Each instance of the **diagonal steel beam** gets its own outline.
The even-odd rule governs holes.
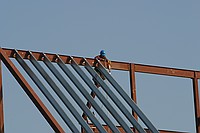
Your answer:
[[[85,88],[74,75],[70,70],[64,63],[62,59],[58,56],[57,55],[58,60],[58,64],[60,67],[70,79],[75,85],[88,101],[90,101],[90,102],[93,106],[93,107],[101,117],[114,133],[120,133],[119,131],[113,123],[108,117],[102,110],[99,106],[90,95]]]
[[[114,79],[108,72],[104,66],[100,63],[101,62],[97,60],[99,66],[98,68],[101,72],[112,85],[122,97],[128,104],[137,114],[146,125],[151,131],[151,132],[156,133],[158,133],[158,131],[154,126],[149,120],[135,103],[127,94],[118,83]]]
[[[21,57],[18,53],[19,52],[15,51],[16,53],[16,59],[18,62],[26,72],[33,81],[44,95],[48,100],[54,108],[65,122],[71,130],[71,131],[75,132],[79,132],[79,130],[77,128],[66,114],[64,111],[53,97],[51,94],[39,79],[26,63]]]
[[[1,48],[0,50],[0,56],[2,60],[6,66],[15,78],[17,81],[21,86],[25,92],[29,97],[31,100],[35,105],[44,117],[53,129],[55,132],[64,133],[64,130],[62,128],[51,114],[43,103],[31,87],[22,75],[15,66],[6,54]]]
[[[124,129],[128,129],[129,128],[125,122],[113,107],[106,99],[94,84],[84,72],[82,69],[81,71],[81,69],[73,58],[71,58],[71,65],[73,68],[80,76],[90,88],[95,93],[99,99],[104,105],[112,115],[117,121]]]
[[[143,129],[131,114],[126,108],[123,104],[117,97],[109,88],[100,77],[90,65],[87,61],[88,60],[84,59],[85,65],[85,67],[88,71],[97,81],[108,95],[121,111],[126,117],[140,133],[145,133],[144,129]],[[127,132],[131,132],[129,130],[131,129],[129,128],[125,130],[127,130]]]
[[[91,133],[93,132],[90,128],[89,126],[85,121],[80,115],[74,107],[62,92],[60,89],[53,80],[44,69],[38,62],[35,58],[31,52],[30,53],[29,51],[27,56],[31,56],[29,57],[31,62],[34,66],[40,73],[47,82],[58,96],[62,101],[65,105],[70,111],[79,123],[80,123],[87,133]]]
[[[85,106],[83,102],[80,98],[75,92],[73,89],[68,83],[65,79],[61,74],[49,60],[47,56],[44,54],[43,53],[44,60],[43,60],[45,64],[55,76],[63,86],[66,90],[72,97],[80,107],[86,114],[97,128],[98,128],[99,132],[104,133],[106,133],[106,131],[95,117],[89,109]]]

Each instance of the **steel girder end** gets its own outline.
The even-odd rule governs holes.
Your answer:
[[[14,49],[11,54],[12,56],[12,57],[16,58],[16,56],[18,53],[17,49]]]
[[[59,55],[57,54],[53,56],[53,61],[57,63],[59,59]]]
[[[42,61],[44,61],[46,54],[45,53],[41,53],[39,59]]]
[[[84,58],[82,58],[81,63],[84,67],[86,64],[86,59]]]
[[[71,64],[73,59],[72,55],[71,57],[70,55],[68,59],[67,58],[67,63]]]
[[[31,51],[27,51],[25,55],[25,58],[29,60],[30,60],[31,56]]]

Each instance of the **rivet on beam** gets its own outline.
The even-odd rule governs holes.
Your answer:
[[[70,58],[68,62],[70,65],[72,61]]]
[[[57,54],[54,59],[56,63],[57,62],[58,62],[59,59]]]
[[[43,56],[42,54],[40,59],[43,61],[44,61],[44,54]]]
[[[87,63],[84,61],[83,60],[82,65],[85,65]]]
[[[26,58],[29,59],[31,58],[30,52],[31,53],[29,50],[27,53],[26,51]]]
[[[28,54],[27,57],[27,59],[30,59],[30,54]]]
[[[15,51],[13,54],[14,59],[15,58],[16,58],[17,53]]]
[[[70,65],[72,62],[73,57],[70,56],[67,61]]]

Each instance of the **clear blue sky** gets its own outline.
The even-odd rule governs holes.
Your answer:
[[[62,0],[58,1],[52,0],[36,0],[32,1],[24,0],[9,0],[11,1],[2,0],[0,3],[0,46],[4,47],[40,51],[87,57],[94,57],[102,49],[106,50],[108,58],[114,60],[156,65],[199,70],[200,66],[200,1],[194,0],[165,0],[143,1],[129,0],[125,1],[113,0],[107,1],[103,0],[99,1],[82,1]],[[194,115],[191,79],[185,79],[151,75],[137,74],[137,87],[138,103],[148,117],[155,125],[158,129],[165,129],[187,131],[195,133],[194,120]],[[20,132],[24,133],[27,132],[31,133],[40,132],[53,132],[50,127],[30,101],[20,87],[11,74],[4,68],[3,80],[4,84],[5,126],[6,133]],[[129,88],[127,73],[123,73],[126,78],[119,76],[119,72],[112,73],[124,88]]]

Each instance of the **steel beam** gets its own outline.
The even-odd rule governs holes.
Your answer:
[[[1,59],[6,66],[15,78],[17,81],[21,86],[25,92],[29,97],[41,113],[53,129],[55,132],[64,133],[64,130],[62,128],[51,114],[43,103],[31,87],[22,75],[15,66],[6,54],[1,48],[0,51]]]
[[[31,56],[29,57],[31,62],[40,73],[47,82],[58,96],[62,101],[65,105],[70,111],[79,123],[80,123],[87,133],[92,133],[92,131],[88,125],[83,119],[77,111],[66,97],[62,92],[60,89],[53,80],[44,69],[36,60],[34,56],[33,56],[31,52],[28,52],[28,56]]]
[[[190,133],[188,132],[174,131],[170,130],[172,131],[168,130],[159,130],[159,133]],[[107,133],[113,133],[113,132],[109,130],[107,125],[102,125],[107,129]],[[122,133],[126,133],[122,130],[121,126],[117,126],[117,127],[121,132]],[[145,131],[148,133],[152,133],[150,130],[145,128]],[[95,128],[93,124],[90,124],[91,127]],[[100,132],[96,132],[94,133],[98,133]],[[130,128],[133,129],[133,127]]]
[[[193,83],[193,91],[194,101],[195,115],[196,130],[197,133],[200,133],[200,112],[199,97],[198,83],[198,79],[196,78],[197,74],[198,73],[194,73],[195,77],[195,78],[192,79]]]
[[[132,100],[136,103],[137,103],[136,91],[136,87],[135,74],[135,65],[132,63],[130,63],[130,71],[129,69],[130,82],[131,96]],[[132,110],[132,114],[135,118],[138,122],[138,117],[136,113]],[[137,129],[136,131],[135,128],[133,129],[134,133],[137,133]]]
[[[139,64],[135,64],[135,72],[147,73],[152,74],[157,74],[161,75],[172,76],[188,78],[194,78],[194,70],[179,69],[175,68],[165,67],[156,66]],[[120,70],[129,71],[130,69],[130,63],[125,62],[111,61],[112,63],[112,69],[116,70]],[[13,56],[14,50],[12,49],[2,48],[2,49],[9,57],[13,58]],[[50,53],[45,53],[47,57],[48,57],[51,62],[56,62],[54,56],[55,58],[56,54]],[[32,50],[32,53],[36,59],[36,60],[41,61],[41,58],[42,52],[33,52]],[[23,57],[21,58],[27,59],[26,54],[27,51],[23,50],[18,50],[19,54]],[[82,65],[82,57],[73,57],[76,62],[80,65]],[[69,60],[70,56],[64,55],[59,55],[62,60]],[[90,58],[86,58],[89,63],[89,64],[93,66],[94,62],[94,59]],[[200,71],[196,71],[196,74],[197,72],[199,76],[200,75]],[[70,64],[69,62],[65,62],[66,64]],[[197,77],[200,78],[200,76]]]
[[[26,63],[21,57],[18,53],[19,52],[15,51],[16,53],[16,59],[18,62],[26,72],[33,81],[44,95],[48,100],[54,108],[65,122],[71,130],[71,131],[75,132],[79,132],[79,131],[76,126],[75,126],[71,120],[60,106],[51,94],[39,79]]]
[[[96,81],[97,79],[97,81],[108,95],[121,111],[133,126],[141,133],[145,133],[144,129],[143,129],[131,114],[126,108],[123,104],[117,97],[104,82],[101,78],[90,65],[87,61],[88,60],[84,59],[85,65],[85,67],[88,71],[93,77],[93,79],[94,77]],[[130,131],[130,127],[124,130],[127,132],[131,132],[133,131]]]
[[[0,58],[0,133],[4,133],[4,115],[3,100],[3,91],[2,76],[2,62]]]
[[[181,77],[188,78],[194,78],[194,73],[193,75],[194,71],[193,70],[179,69],[167,67],[154,66],[146,65],[139,64],[135,64],[135,72],[147,73],[152,74],[164,75],[169,76]],[[200,72],[196,72],[199,73],[200,73]]]
[[[69,93],[79,106],[90,119],[98,129],[101,133],[106,133],[105,129],[102,126],[99,122],[94,116],[90,110],[88,109],[80,98],[75,92],[71,86],[69,85],[65,79],[61,74],[49,60],[47,56],[44,54],[43,53],[44,60],[43,60],[45,64],[55,76],[63,86],[66,90]]]
[[[106,124],[107,122],[107,124],[114,133],[120,133],[119,131],[113,123],[108,117],[102,110],[99,106],[90,95],[85,88],[74,75],[70,70],[64,63],[62,59],[58,56],[57,55],[58,60],[58,64],[59,66],[69,78],[79,90],[86,99],[91,103],[93,107],[101,117],[104,121]]]
[[[134,64],[130,63],[130,72],[129,70],[130,78],[130,85],[131,93],[131,97],[135,103],[137,103],[136,92],[136,88],[135,73],[135,68]],[[137,113],[136,115],[133,110],[133,113],[133,114],[136,119],[137,120],[138,120]]]
[[[188,133],[190,132],[185,132],[173,131],[161,130],[159,130],[159,133]]]
[[[123,98],[132,109],[132,110],[136,112],[137,114],[148,128],[150,128],[148,129],[152,131],[150,132],[157,133],[158,133],[158,131],[149,120],[142,111],[135,103],[127,94],[122,88],[114,79],[108,72],[104,66],[97,60],[99,66],[98,68],[106,78],[112,85]]]
[[[73,68],[80,76],[90,88],[97,96],[99,99],[108,110],[111,114],[121,126],[121,127],[126,129],[127,127],[126,128],[126,124],[125,122],[113,107],[106,99],[94,84],[84,72],[78,65],[72,57],[71,59],[71,64]]]

